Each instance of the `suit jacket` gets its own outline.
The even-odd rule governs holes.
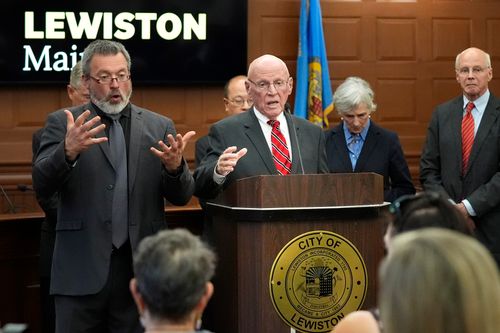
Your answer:
[[[414,194],[415,190],[410,175],[409,171],[397,134],[388,130],[381,128],[372,121],[371,122],[369,129],[354,171],[349,156],[344,131],[343,122],[326,133],[326,149],[329,171],[333,173],[366,172],[373,172],[384,176],[384,200],[390,202],[405,194]]]
[[[196,184],[195,195],[205,199],[210,199],[215,197],[224,189],[237,179],[258,175],[269,175],[278,174],[274,164],[272,154],[269,148],[257,118],[252,110],[223,119],[212,126],[209,133],[211,147],[208,153],[194,173]],[[321,128],[303,119],[285,113],[290,134],[292,157],[292,174],[302,174],[300,159],[301,156],[304,173],[309,174],[327,173],[328,169],[326,164],[325,143],[324,135]],[[238,161],[234,171],[227,176],[225,182],[220,186],[213,181],[214,168],[220,155],[228,146],[235,146],[248,149],[248,153]],[[295,139],[294,130],[297,135]],[[298,150],[300,146],[300,155]]]
[[[42,197],[49,197],[55,193],[59,193],[59,201],[56,231],[56,242],[53,256],[51,293],[66,295],[83,295],[96,293],[102,289],[107,278],[112,248],[111,233],[111,211],[115,174],[111,161],[108,142],[94,145],[80,154],[73,168],[65,160],[64,142],[66,131],[66,116],[62,109],[49,115],[46,124],[37,158],[33,170],[33,182],[38,195]],[[131,105],[130,140],[128,152],[129,238],[133,250],[142,238],[166,227],[164,208],[164,198],[177,205],[182,205],[188,202],[194,190],[194,181],[184,160],[180,171],[175,175],[169,175],[158,157],[150,152],[150,146],[157,146],[158,140],[165,139],[168,133],[175,135],[174,124],[170,119],[139,107]],[[90,118],[97,115],[92,103],[70,109],[75,119],[85,110],[89,109],[91,113]],[[105,136],[104,130],[97,136]]]
[[[200,166],[201,162],[205,156],[207,154],[210,147],[210,143],[208,135],[206,135],[201,137],[196,141],[195,146],[195,160],[196,166]]]
[[[467,198],[477,215],[473,219],[476,225],[476,235],[490,250],[500,265],[500,100],[491,94],[475,137],[469,160],[469,165],[465,175],[461,175],[462,163],[461,125],[463,112],[463,97],[461,96],[438,106],[433,113],[427,132],[427,136],[420,163],[420,179],[425,190],[432,190],[439,191],[458,203]]]
[[[57,217],[57,194],[54,194],[47,198],[37,196],[38,203],[45,213],[45,217],[42,223],[41,228],[40,247],[39,268],[40,277],[46,278],[50,278],[50,274],[52,262],[52,258],[55,241],[55,229]],[[33,163],[35,162],[38,151],[40,147],[41,139],[44,128],[42,128],[33,133],[32,142]]]

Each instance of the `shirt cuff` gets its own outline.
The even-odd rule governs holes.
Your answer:
[[[213,176],[213,180],[216,184],[220,185],[224,183],[226,178],[225,176],[221,175],[216,172],[217,167],[217,163],[216,166],[214,168]]]
[[[467,199],[463,199],[462,202],[467,211],[470,216],[476,216],[476,212],[475,211]]]

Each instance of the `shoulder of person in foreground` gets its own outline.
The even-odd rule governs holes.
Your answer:
[[[371,312],[367,311],[355,311],[350,313],[339,322],[332,331],[331,333],[380,333],[379,324]]]

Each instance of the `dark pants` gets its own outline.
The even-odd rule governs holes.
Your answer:
[[[40,295],[41,317],[41,333],[55,333],[55,312],[54,297],[50,295],[50,275],[55,238],[55,232],[53,231],[41,229],[40,248],[40,261],[39,265],[40,281]]]
[[[73,296],[55,295],[56,317],[56,333],[139,333],[144,331],[139,321],[139,317],[136,307],[129,290],[129,282],[133,275],[131,246],[127,243],[118,250],[113,250],[111,257],[110,268],[108,279],[102,290],[98,294],[79,296]]]

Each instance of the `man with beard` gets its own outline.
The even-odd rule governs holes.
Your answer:
[[[194,190],[194,181],[182,156],[186,143],[195,133],[191,131],[184,135],[176,134],[174,124],[170,119],[129,103],[132,90],[130,75],[131,62],[129,54],[122,44],[112,41],[95,40],[85,50],[82,58],[83,80],[90,93],[91,101],[85,105],[55,112],[48,116],[38,155],[33,167],[33,183],[38,195],[46,198],[58,192],[59,200],[56,239],[51,275],[51,294],[55,295],[56,313],[56,332],[142,332],[138,314],[128,289],[128,284],[133,275],[132,264],[132,252],[142,238],[166,227],[164,212],[164,198],[176,205],[186,205]]]

